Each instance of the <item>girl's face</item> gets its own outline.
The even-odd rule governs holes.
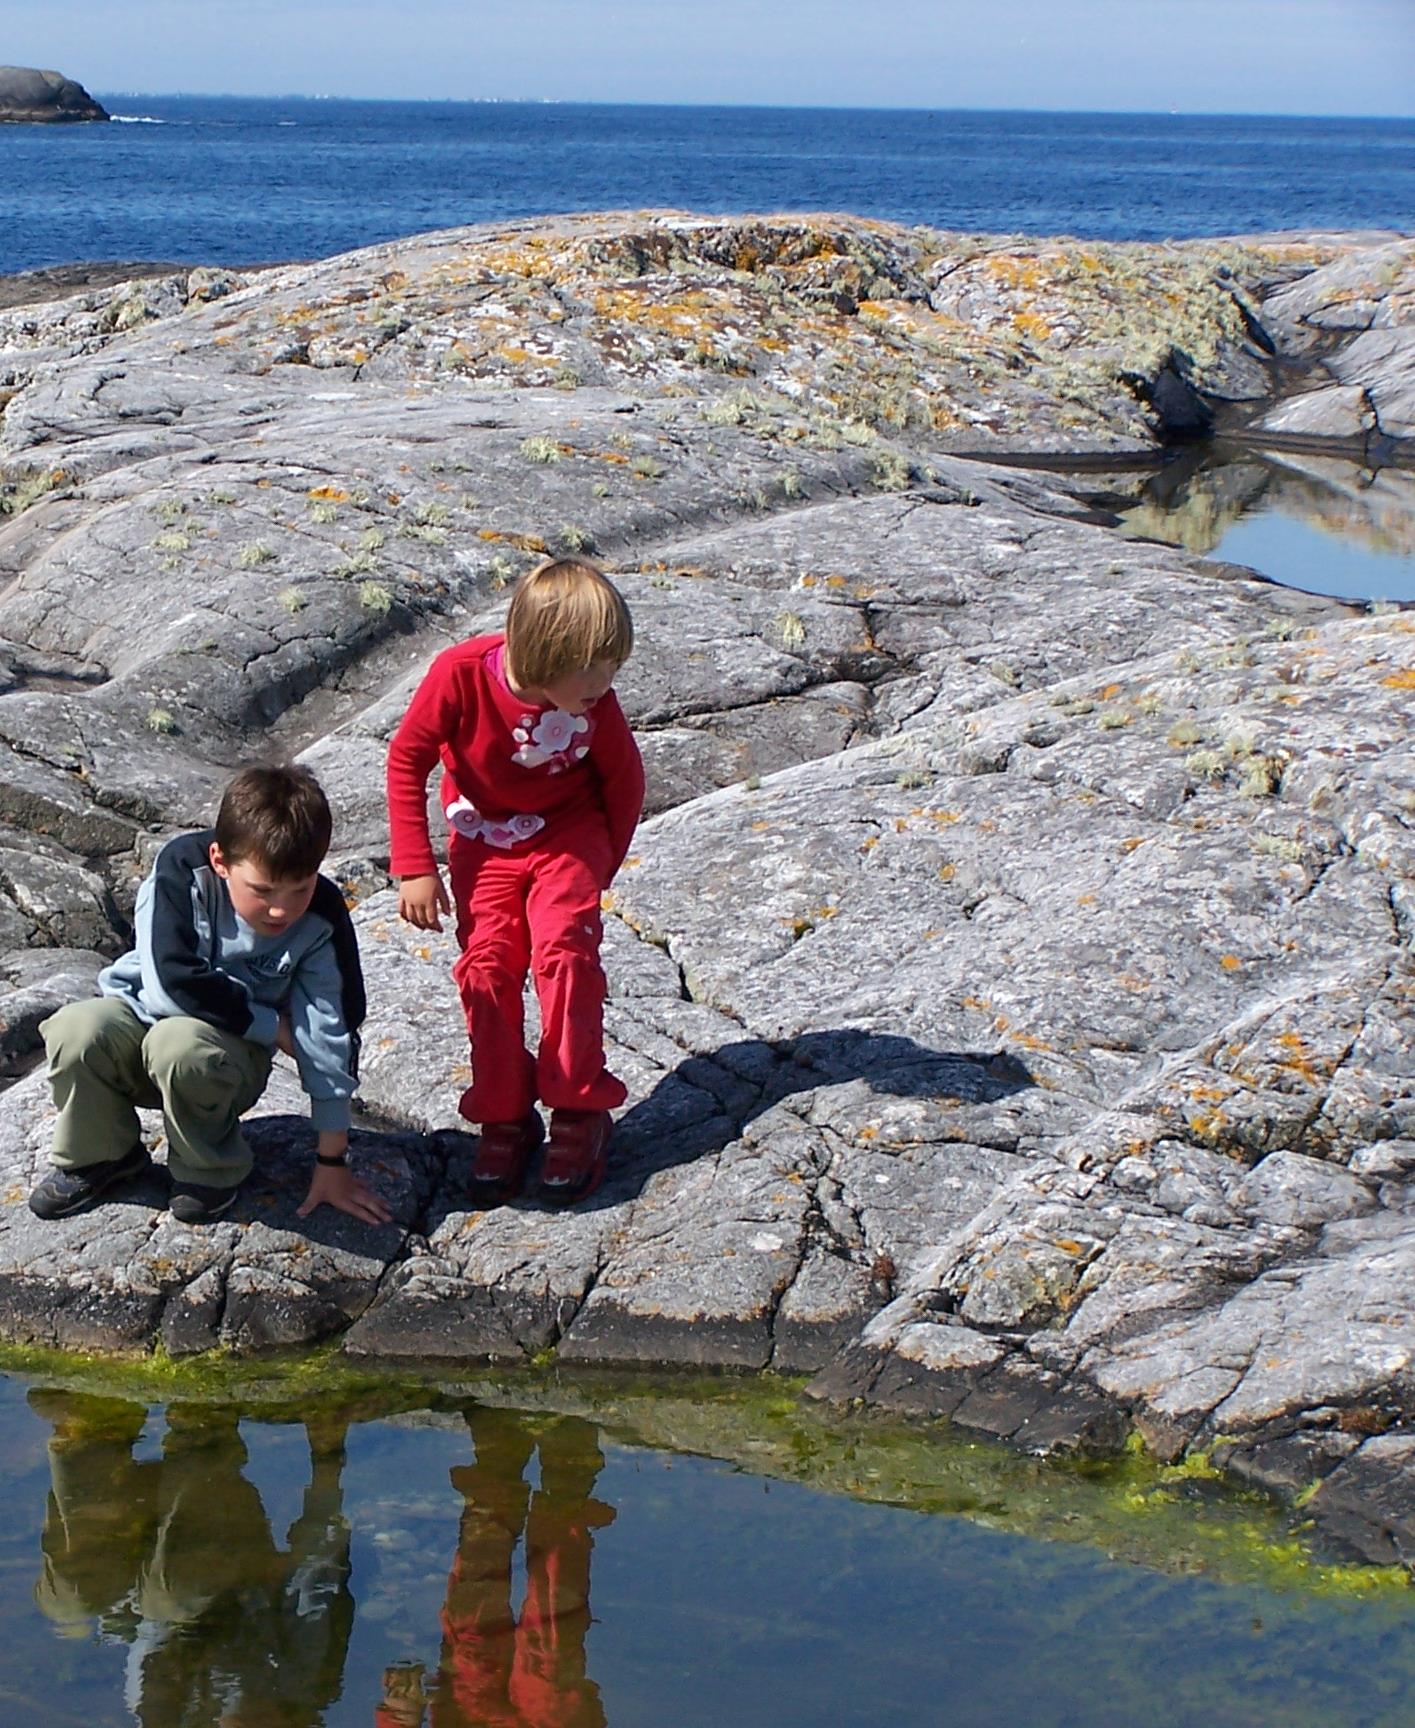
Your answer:
[[[539,693],[547,704],[573,715],[582,715],[596,702],[609,692],[619,669],[618,663],[603,658],[580,670],[543,685]]]

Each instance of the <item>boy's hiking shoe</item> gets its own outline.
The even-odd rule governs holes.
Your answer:
[[[520,1193],[530,1161],[542,1143],[544,1132],[540,1116],[534,1110],[522,1121],[482,1124],[477,1148],[468,1182],[468,1196],[475,1206],[488,1207],[506,1202]]]
[[[564,1206],[572,1205],[588,1197],[600,1186],[607,1169],[607,1152],[612,1132],[612,1119],[608,1111],[582,1111],[556,1110],[552,1112],[549,1140],[538,1189],[538,1198],[550,1204]]]
[[[54,1169],[33,1189],[28,1198],[29,1209],[41,1219],[50,1220],[65,1217],[81,1210],[110,1187],[148,1174],[153,1164],[145,1145],[140,1142],[120,1157],[70,1169]]]
[[[188,1224],[201,1224],[213,1221],[230,1209],[237,1197],[240,1185],[222,1187],[174,1181],[169,1206],[171,1214],[177,1221]]]

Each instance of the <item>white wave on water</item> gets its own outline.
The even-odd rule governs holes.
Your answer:
[[[132,115],[112,114],[109,119],[115,123],[165,125],[170,123],[165,120],[147,115]]]

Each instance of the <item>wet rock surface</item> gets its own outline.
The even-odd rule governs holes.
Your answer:
[[[264,1349],[337,1335],[359,1356],[682,1364],[809,1373],[816,1393],[935,1415],[1039,1449],[1109,1450],[1134,1426],[1166,1457],[1208,1448],[1380,1558],[1410,1558],[1415,1311],[1411,709],[1415,639],[1409,614],[1369,614],[1113,533],[1079,482],[979,455],[1148,453],[1196,414],[1280,415],[1274,351],[1319,395],[1365,377],[1370,425],[1399,444],[1400,365],[1352,345],[1403,326],[1409,244],[1383,236],[1277,237],[1146,249],[935,234],[840,218],[723,221],[644,215],[565,219],[429,236],[254,277],[184,271],[0,310],[0,1062],[20,1079],[0,1098],[0,1331],[73,1348]],[[640,643],[619,684],[650,766],[650,814],[606,903],[610,1061],[630,1086],[606,1186],[582,1209],[466,1209],[468,1051],[449,974],[452,939],[401,926],[386,874],[382,755],[411,688],[438,647],[499,620],[511,581],[546,548],[597,549],[622,578]],[[45,1160],[52,1111],[34,1060],[38,1022],[123,944],[134,888],[163,834],[207,820],[232,765],[269,750],[304,754],[329,785],[339,818],[333,870],[356,905],[371,998],[354,1160],[395,1209],[388,1228],[293,1215],[310,1168],[303,1098],[283,1068],[251,1124],[259,1176],[220,1225],[185,1231],[166,1212],[162,1175],[82,1218],[41,1225],[23,1203]]]

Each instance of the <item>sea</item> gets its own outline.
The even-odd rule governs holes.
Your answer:
[[[1145,241],[1280,231],[1415,231],[1415,120],[1202,115],[888,110],[160,96],[98,92],[115,125],[0,126],[0,275],[98,260],[243,265],[311,259],[420,231],[562,211],[668,208],[705,213],[836,211],[951,230]],[[1415,601],[1415,473],[1386,474],[1380,486],[1353,464],[1315,477],[1278,468],[1242,483],[1243,507],[1220,512],[1233,538],[1192,536],[1214,514],[1201,495],[1206,486],[1232,494],[1232,481],[1211,467],[1176,491],[1169,478],[1138,500],[1143,532],[1251,566],[1281,583],[1363,601]]]
[[[1287,229],[1415,229],[1415,120],[471,102],[379,102],[308,98],[232,98],[99,93],[116,125],[0,127],[0,274],[80,261],[149,260],[244,264],[317,257],[417,231],[556,211],[666,207],[710,213],[832,210],[949,229],[1147,240]]]

